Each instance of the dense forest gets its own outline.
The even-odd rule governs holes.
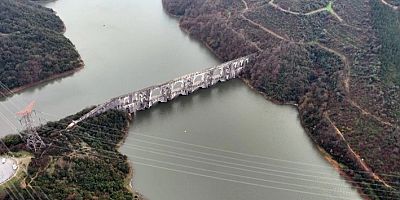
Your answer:
[[[31,195],[38,199],[143,199],[141,195],[131,191],[129,184],[131,173],[131,169],[128,163],[126,156],[119,153],[117,149],[120,142],[124,139],[129,123],[130,118],[127,113],[120,111],[112,110],[98,116],[89,119],[74,128],[69,130],[65,130],[66,125],[74,119],[78,118],[91,109],[87,109],[79,113],[54,122],[50,122],[38,128],[37,131],[47,145],[46,147],[37,152],[31,152],[26,147],[24,142],[19,135],[11,135],[2,139],[7,147],[0,145],[0,154],[25,151],[30,152],[33,156],[26,173],[21,176],[14,185],[19,193],[24,196],[24,199],[31,199]],[[9,187],[5,190],[0,192],[0,199],[19,199],[22,197],[12,196],[15,192],[15,187],[12,192]]]
[[[382,76],[387,84],[391,85],[395,84],[400,87],[400,37],[397,37],[400,32],[400,12],[393,12],[391,8],[378,3],[379,2],[372,2],[373,8],[373,15],[374,25],[377,31],[382,47],[380,53],[380,59],[382,63]]]
[[[371,199],[400,199],[400,19],[399,0],[344,0],[340,1],[316,0],[219,0],[215,1],[197,0],[162,0],[167,12],[180,18],[180,26],[194,38],[199,40],[224,61],[255,53],[255,58],[251,61],[252,67],[246,69],[242,75],[244,81],[274,102],[297,105],[301,122],[312,140],[336,161],[347,176],[353,179],[353,183],[362,188],[362,193]],[[118,145],[124,138],[130,117],[121,111],[110,111],[90,119],[70,130],[64,130],[67,124],[87,112],[88,109],[56,122],[49,122],[37,130],[48,145],[39,152],[31,152],[33,157],[24,176],[18,179],[17,189],[27,200],[31,194],[42,199],[45,194],[51,199],[141,199],[141,195],[129,190],[127,179],[131,172],[126,157],[117,151]],[[25,0],[1,0],[0,5],[0,81],[10,88],[18,88],[82,66],[82,62],[72,43],[63,36],[64,24],[51,10]],[[0,145],[0,153],[28,151],[18,134],[2,138],[7,147]],[[19,199],[10,192],[2,191],[0,198],[9,199]],[[34,188],[42,188],[42,192]]]
[[[25,86],[50,78],[55,75],[74,70],[83,66],[81,59],[74,46],[63,34],[65,28],[63,23],[59,17],[50,9],[41,6],[28,0],[2,0],[0,3],[0,81],[8,87],[12,89]]]
[[[216,1],[196,0],[192,1],[182,0],[162,0],[166,12],[180,17],[180,26],[194,38],[200,40],[224,61],[253,53],[257,55],[252,61],[252,67],[247,68],[242,75],[243,80],[258,91],[263,93],[269,99],[282,104],[292,104],[298,107],[301,122],[313,141],[338,162],[343,172],[362,188],[362,193],[372,199],[400,199],[400,75],[400,26],[399,22],[400,10],[390,5],[395,5],[398,1],[377,1],[350,0],[338,1],[241,0],[222,0]]]

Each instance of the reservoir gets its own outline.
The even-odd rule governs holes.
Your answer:
[[[206,199],[219,200],[242,199],[250,200],[271,199],[295,200],[300,199],[360,199],[358,194],[323,157],[302,128],[295,108],[288,106],[280,106],[267,101],[260,95],[249,88],[239,80],[233,80],[170,102],[156,105],[149,110],[139,112],[133,122],[125,143],[121,148],[121,152],[129,157],[135,172],[132,182],[133,187],[151,200],[202,200]],[[88,106],[101,103],[111,98],[155,84],[220,63],[211,53],[198,42],[191,39],[179,29],[177,19],[168,16],[162,9],[161,0],[93,0],[89,1],[75,0],[58,0],[44,3],[46,7],[54,9],[66,25],[66,35],[75,45],[85,64],[85,68],[71,76],[34,87],[4,100],[0,109],[9,120],[1,120],[2,136],[14,132],[19,122],[13,114],[34,99],[37,103],[38,115],[45,120],[54,120],[75,113]]]

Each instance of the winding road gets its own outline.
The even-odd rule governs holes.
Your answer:
[[[272,0],[268,2],[268,4],[277,9],[283,12],[295,15],[299,15],[308,16],[316,14],[321,12],[325,12],[325,11],[330,13],[341,22],[343,22],[343,20],[334,10],[330,11],[325,7],[317,9],[316,10],[304,13],[296,12],[285,9],[278,5],[279,4],[274,3],[274,0]]]
[[[330,52],[338,56],[344,63],[345,69],[344,67],[342,79],[341,81],[345,89],[346,95],[346,99],[351,105],[359,110],[362,114],[367,115],[371,117],[381,123],[393,127],[394,125],[369,112],[363,108],[351,99],[350,90],[351,63],[347,57],[347,56],[337,50],[328,47],[318,42],[307,42],[309,43],[295,42],[298,44],[314,44],[318,46],[326,51]],[[360,164],[366,172],[370,173],[373,178],[383,184],[387,187],[392,187],[385,182],[385,181],[372,171],[369,167],[359,155],[352,149],[342,133],[336,126],[333,121],[329,117],[327,110],[324,114],[325,118],[328,120],[335,131],[346,143],[349,150],[353,154],[355,158]],[[253,25],[257,27],[267,33],[281,40],[286,41],[293,41],[289,38],[284,37],[262,25],[258,23],[253,21],[245,16],[245,13],[250,10],[250,9],[246,0],[242,0],[245,7],[241,13],[241,17]],[[275,0],[271,0],[268,5],[270,5],[283,12],[284,12],[296,15],[311,15],[320,12],[324,11],[328,11],[327,8],[323,8],[303,14],[283,9],[278,5],[272,2]],[[333,11],[329,12],[334,15],[340,22],[343,22],[343,19]],[[382,0],[380,0],[388,5],[391,5]]]
[[[380,0],[381,2],[387,6],[391,7],[392,9],[397,10],[399,9],[399,7],[391,4],[389,3],[385,0]]]

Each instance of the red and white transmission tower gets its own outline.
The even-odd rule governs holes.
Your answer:
[[[30,149],[36,152],[38,150],[46,146],[45,145],[45,144],[41,138],[38,134],[35,127],[34,126],[34,120],[32,116],[33,108],[35,104],[34,100],[24,109],[16,114],[20,117],[20,121],[21,125],[26,129],[23,133],[23,135],[26,139],[26,146]]]

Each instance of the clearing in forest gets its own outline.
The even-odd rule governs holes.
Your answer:
[[[333,14],[334,10],[333,9],[333,3],[331,0],[325,8],[326,10],[327,11],[332,14]]]

